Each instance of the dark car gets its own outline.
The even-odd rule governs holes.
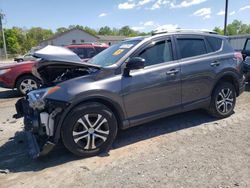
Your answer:
[[[250,55],[250,38],[246,39],[246,41],[244,45],[244,47],[242,51],[243,58],[249,57]]]
[[[34,74],[46,83],[48,87],[30,92],[27,99],[20,99],[16,105],[17,113],[16,118],[24,116],[25,128],[36,149],[33,153],[34,157],[46,155],[61,140],[68,150],[77,155],[85,157],[92,156],[108,149],[115,139],[119,129],[124,129],[174,114],[197,109],[206,109],[209,113],[218,118],[224,118],[232,115],[235,105],[236,99],[244,90],[244,78],[242,70],[242,57],[240,53],[234,51],[225,38],[218,35],[192,31],[188,32],[176,32],[157,34],[153,36],[133,38],[112,46],[94,57],[86,63],[77,62],[67,56],[59,62],[52,52],[45,54],[40,53],[41,60],[34,69]],[[57,76],[65,79],[54,80]],[[74,71],[78,74],[70,74]]]
[[[244,71],[246,79],[246,81],[248,81],[249,83],[250,79],[250,56],[246,57],[243,63]]]
[[[245,43],[244,47],[242,51],[243,56],[244,60],[244,68],[245,76],[247,81],[250,81],[250,38],[248,38]]]

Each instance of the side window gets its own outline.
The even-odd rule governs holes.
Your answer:
[[[87,48],[85,49],[86,57],[84,58],[91,58],[95,56],[96,54],[95,49],[93,48]]]
[[[146,66],[154,65],[157,64],[165,62],[172,61],[173,59],[172,47],[171,42],[170,40],[166,41],[165,40],[163,41],[157,42],[152,46],[143,50],[139,55],[139,57],[141,57],[145,59],[146,61]]]
[[[214,37],[212,37],[208,36],[207,38],[206,36],[208,44],[211,49],[210,51],[213,52],[220,50],[222,45],[222,39]]]
[[[245,47],[245,50],[250,51],[250,39],[248,39]]]
[[[177,39],[181,55],[182,58],[186,58],[200,55],[208,53],[207,52],[205,42],[203,39],[188,39],[180,38],[182,39]]]

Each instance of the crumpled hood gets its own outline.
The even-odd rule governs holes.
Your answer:
[[[80,57],[75,54],[75,53],[68,49],[63,47],[49,45],[37,51],[33,54],[33,56],[44,59],[44,60],[51,61],[56,61],[73,62],[81,62],[81,61]]]
[[[102,68],[98,65],[90,64],[91,63],[84,62],[73,52],[63,47],[53,46],[50,45],[34,53],[34,56],[40,58],[40,62],[39,60],[33,67],[32,70],[32,74],[34,75],[41,80],[42,80],[43,84],[49,85],[53,84],[54,81],[58,82],[59,81],[63,81],[88,74],[89,74],[88,70],[92,68],[98,70]]]

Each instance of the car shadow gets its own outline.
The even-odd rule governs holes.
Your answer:
[[[249,82],[246,84],[245,91],[250,92],[250,82]]]
[[[37,159],[33,160],[29,157],[28,152],[28,144],[24,132],[17,132],[15,136],[9,140],[2,146],[0,148],[0,169],[8,169],[11,173],[34,171],[39,171],[51,167],[57,166],[71,161],[78,160],[85,160],[75,156],[69,152],[61,145],[57,146],[48,156],[41,159]],[[122,147],[155,137],[177,131],[197,126],[202,126],[203,123],[217,121],[202,110],[197,110],[172,116],[138,126],[125,130],[119,132],[118,136],[113,146],[112,151]],[[101,157],[107,157],[110,155],[108,153],[104,153],[99,155]]]
[[[0,99],[4,99],[13,98],[22,97],[22,96],[17,90],[13,90],[9,89],[11,90],[4,90],[2,91],[1,89],[0,94]]]

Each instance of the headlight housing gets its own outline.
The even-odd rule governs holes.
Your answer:
[[[59,89],[61,88],[59,86],[55,86],[53,87],[52,87],[41,89],[36,90],[32,91],[27,94],[29,103],[29,106],[35,110],[35,109],[40,110],[44,109],[45,105],[45,103],[44,99],[46,96],[55,92]]]

